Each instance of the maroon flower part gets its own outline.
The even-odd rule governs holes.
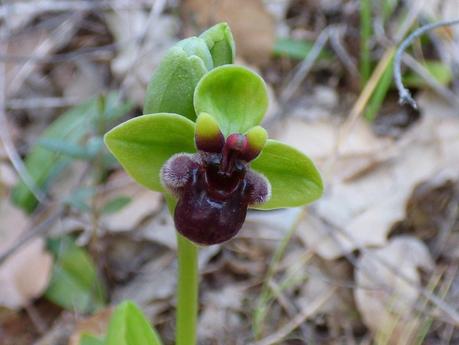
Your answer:
[[[177,154],[173,156],[166,162],[161,171],[162,184],[178,199],[175,210],[174,219],[177,230],[184,236],[193,242],[204,245],[210,245],[224,242],[235,236],[239,231],[244,223],[248,207],[257,205],[267,201],[270,196],[270,184],[266,178],[250,169],[249,162],[258,156],[262,149],[265,140],[257,140],[260,136],[235,133],[230,135],[225,139],[212,118],[207,114],[199,117],[196,126],[195,142],[199,152],[192,154]]]

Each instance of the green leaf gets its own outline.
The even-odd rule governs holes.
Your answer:
[[[132,200],[132,198],[125,196],[119,196],[117,197],[112,199],[107,202],[103,207],[101,211],[102,214],[111,214],[115,213],[119,211],[129,204]]]
[[[268,140],[261,154],[251,165],[252,168],[267,177],[271,184],[272,190],[272,195],[270,200],[264,204],[260,205],[257,209],[270,209],[301,206],[310,203],[318,198],[322,195],[323,189],[322,181],[319,173],[310,159],[299,151],[283,143],[273,140]]]
[[[65,203],[83,212],[88,212],[91,210],[90,203],[90,198],[96,193],[96,189],[93,187],[86,187],[82,186],[75,190],[69,197],[65,199]]]
[[[127,172],[136,182],[150,189],[158,191],[164,191],[160,181],[160,170],[166,160],[176,153],[185,152],[195,152],[194,137],[194,123],[186,118],[176,114],[159,113],[159,114],[144,115],[130,120],[121,124],[113,129],[105,135],[105,142],[107,146],[112,153],[118,160]]]
[[[102,284],[98,277],[96,269],[93,261],[86,251],[82,248],[78,247],[70,237],[63,237],[61,238],[49,240],[48,244],[48,248],[55,257],[51,280],[45,295],[47,299],[69,310],[76,311],[83,313],[89,313],[101,308],[105,305],[105,292]]]
[[[280,38],[276,40],[273,50],[273,54],[276,56],[286,56],[292,59],[302,60],[306,58],[312,50],[314,43],[310,41],[299,40],[295,40],[290,38]],[[328,59],[332,57],[330,51],[323,49],[319,55],[319,59]]]
[[[153,74],[148,87],[144,104],[144,114],[162,113],[163,112],[180,114],[192,120],[196,118],[195,111],[193,105],[193,96],[196,85],[201,78],[207,71],[205,64],[201,58],[195,55],[188,55],[184,48],[176,46],[171,48]]]
[[[422,64],[436,81],[443,85],[446,85],[450,83],[452,79],[452,72],[449,66],[441,62],[437,61],[427,61]],[[428,86],[425,80],[417,74],[413,72],[408,72],[403,78],[404,85],[407,87],[420,88]]]
[[[110,320],[106,342],[105,345],[160,345],[162,344],[158,335],[145,317],[142,311],[131,301],[126,301],[117,306]]]
[[[230,28],[227,23],[219,23],[210,28],[201,34],[200,38],[204,39],[209,49],[213,59],[214,68],[225,64],[231,64],[234,62],[235,54],[235,45],[233,37]]]
[[[92,158],[93,156],[92,152],[89,152],[87,148],[83,147],[78,144],[67,141],[63,139],[42,138],[38,141],[38,145],[39,145],[48,150],[56,153],[61,154],[73,159],[80,159],[87,160]]]
[[[182,48],[189,57],[194,55],[200,58],[203,62],[207,70],[211,70],[213,67],[213,59],[208,47],[206,43],[202,38],[195,37],[191,37],[180,41],[174,46]]]
[[[80,338],[80,340],[79,345],[105,345],[105,343],[104,339],[99,338],[95,336],[87,334],[83,334]]]
[[[99,99],[96,98],[71,109],[64,113],[49,126],[38,139],[38,143],[44,140],[58,140],[77,145],[81,140],[94,126],[99,114]],[[39,188],[46,189],[52,184],[53,178],[57,178],[59,174],[72,160],[58,152],[53,152],[39,145],[35,145],[26,156],[25,163],[27,170]],[[14,187],[12,195],[12,199],[15,204],[30,213],[34,210],[38,202],[24,183],[20,182]],[[132,104],[121,102],[116,93],[111,93],[106,96],[106,119],[111,121],[124,115],[132,108]]]
[[[201,79],[196,88],[194,98],[195,109],[198,114],[202,112],[208,113],[216,118],[223,133],[226,135],[233,133],[243,133],[252,127],[257,125],[261,122],[268,107],[268,96],[266,86],[262,78],[254,72],[242,66],[230,65],[225,65],[216,68],[208,73]]]
[[[378,113],[384,101],[392,83],[393,67],[394,67],[393,60],[394,57],[392,56],[391,60],[388,64],[381,77],[380,78],[367,106],[364,114],[366,119],[369,121],[373,121]]]

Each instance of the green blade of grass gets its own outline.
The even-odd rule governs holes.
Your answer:
[[[370,78],[371,70],[370,42],[372,32],[371,19],[371,4],[370,0],[360,0],[360,70],[361,82],[362,88]]]

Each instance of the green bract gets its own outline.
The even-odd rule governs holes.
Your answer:
[[[148,87],[144,105],[144,113],[148,114],[152,113],[167,112],[180,114],[192,120],[197,117],[193,105],[193,96],[195,87],[203,75],[217,66],[233,63],[235,53],[233,37],[227,23],[220,23],[206,31],[199,37],[193,37],[180,41],[168,51],[153,75]]]
[[[141,116],[128,121],[111,130],[105,137],[106,144],[128,173],[139,183],[153,190],[164,192],[160,182],[160,169],[173,154],[182,152],[187,153],[197,152],[194,142],[194,123],[187,118],[191,112],[183,114],[160,113]],[[206,113],[214,117],[225,137],[233,133],[248,133],[248,138],[260,136],[259,143],[264,143],[262,129],[249,130],[262,122],[268,106],[268,96],[265,84],[262,78],[252,71],[242,66],[225,65],[213,69],[205,74],[200,80],[195,89],[193,99],[195,113]],[[312,161],[299,151],[285,144],[268,139],[261,153],[251,164],[251,168],[265,176],[271,185],[271,197],[267,202],[252,207],[259,209],[270,209],[299,206],[312,202],[321,196],[323,189],[321,178]],[[164,103],[158,105],[157,111],[169,111],[174,106]],[[207,127],[214,131],[213,125],[204,126],[200,131],[206,131]],[[180,102],[178,95],[174,102]],[[169,88],[174,88],[174,84],[169,84]]]

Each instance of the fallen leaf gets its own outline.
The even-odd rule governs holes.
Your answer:
[[[197,22],[199,26],[203,29],[213,23],[226,22],[230,25],[237,47],[237,54],[249,62],[260,66],[266,64],[269,60],[271,56],[275,40],[274,32],[275,28],[274,20],[261,0],[222,0],[210,3],[206,0],[186,0],[184,3],[184,14],[190,17],[190,22]]]
[[[48,284],[52,265],[52,257],[45,251],[43,239],[37,238],[24,245],[8,258],[4,263],[0,265],[0,305],[4,306],[11,309],[18,309],[25,306],[34,299],[42,295]],[[28,228],[30,224],[26,216],[18,209],[11,205],[8,199],[5,199],[0,202],[0,253],[4,252],[10,248]]]
[[[241,330],[245,326],[239,311],[242,307],[242,303],[245,297],[244,291],[244,287],[236,285],[229,285],[215,291],[207,291],[202,297],[203,309],[200,315],[199,320],[198,337],[203,343],[218,339],[223,343],[231,343],[231,339],[234,339],[234,332],[239,329]],[[215,325],[225,325],[222,327],[215,327]]]
[[[9,164],[0,162],[0,188],[5,185],[8,189],[9,188],[13,187],[17,182],[17,177],[15,172],[13,169]]]
[[[419,268],[429,271],[433,269],[434,263],[425,244],[413,236],[400,236],[393,239],[383,248],[369,249],[359,258],[355,276],[355,280],[358,287],[354,290],[354,295],[358,308],[363,318],[364,323],[376,334],[384,339],[386,344],[392,344],[403,345],[412,343],[419,320],[414,308],[419,296],[420,281]],[[407,279],[413,283],[408,283]]]
[[[418,101],[423,117],[409,129],[401,139],[397,141],[376,137],[365,123],[359,122],[344,138],[339,147],[338,156],[330,148],[336,145],[335,131],[336,125],[331,121],[319,124],[295,124],[282,139],[287,142],[295,145],[312,158],[324,172],[326,191],[324,197],[315,203],[309,215],[305,217],[299,227],[299,235],[308,246],[325,259],[334,259],[361,247],[384,245],[392,225],[405,217],[405,206],[415,186],[431,177],[440,173],[449,174],[453,179],[459,176],[459,119],[456,111],[445,106],[437,98],[425,93]],[[320,128],[321,135],[312,134],[316,128]],[[331,171],[329,162],[335,159],[334,167]]]
[[[68,99],[83,101],[93,97],[95,95],[100,94],[104,87],[103,81],[106,79],[106,74],[109,73],[108,68],[94,63],[86,59],[81,59],[74,63],[70,63],[58,65],[52,69],[50,76],[58,88],[63,91],[63,96]]]
[[[116,212],[112,213],[104,214],[101,219],[101,222],[108,231],[117,232],[130,231],[136,229],[143,220],[148,217],[159,212],[163,203],[161,193],[150,191],[136,184],[131,183],[121,188],[118,188],[104,195],[98,202],[101,205],[105,205],[114,198],[121,196],[131,198],[130,202]],[[110,181],[115,182],[117,180],[124,180],[127,175],[123,174],[115,177]]]

